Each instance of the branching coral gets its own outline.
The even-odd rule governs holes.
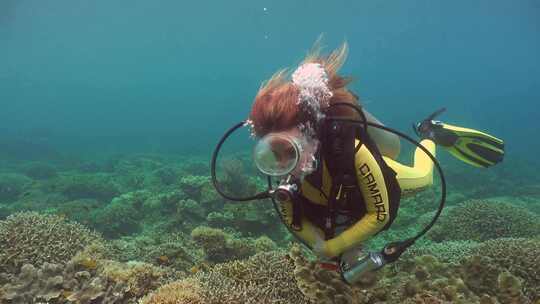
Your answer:
[[[330,304],[347,304],[360,303],[361,298],[352,287],[344,283],[337,272],[328,270],[323,268],[317,263],[308,260],[303,256],[299,247],[297,246],[291,248],[290,255],[294,263],[294,269],[293,273],[298,287],[307,299],[310,299],[313,303]]]
[[[191,198],[197,201],[201,199],[202,190],[204,186],[210,183],[209,177],[205,176],[199,176],[190,175],[180,178],[180,188]]]
[[[260,253],[244,261],[235,261],[218,265],[208,273],[200,273],[197,277],[200,282],[204,292],[205,303],[310,303],[298,288],[292,272],[294,268],[293,262],[286,254],[278,252],[270,252],[268,253]]]
[[[12,215],[0,222],[0,271],[7,271],[15,274],[23,264],[31,264],[39,268],[44,262],[64,264],[79,251],[89,244],[102,241],[100,236],[77,223],[67,221],[61,217],[53,215],[43,215],[33,212],[25,212]]]
[[[145,233],[132,237],[125,237],[111,242],[111,247],[117,259],[124,262],[135,260],[158,265],[164,265],[180,271],[187,271],[202,261],[203,257],[202,251],[196,247],[189,236],[180,233],[168,234],[161,231],[150,232],[146,231]]]
[[[270,252],[258,254],[244,261],[235,261],[217,265],[208,272],[199,272],[192,278],[176,282],[165,286],[141,302],[145,304],[196,304],[200,303],[211,304],[225,303],[238,304],[242,303],[255,304],[267,304],[310,303],[303,295],[297,287],[292,272],[294,268],[293,261],[286,254],[278,252]]]
[[[472,289],[492,294],[498,283],[498,274],[508,271],[511,274],[522,280],[523,289],[526,296],[532,300],[536,301],[540,300],[540,239],[515,239],[509,238],[503,239],[491,240],[483,243],[477,247],[471,252],[472,256],[464,265],[466,282],[470,285]],[[480,272],[487,274],[481,277],[481,281],[474,281]]]
[[[209,262],[216,263],[228,261],[236,259],[244,259],[254,254],[259,251],[264,251],[278,247],[273,241],[267,237],[261,237],[257,239],[247,238],[237,238],[232,235],[220,229],[212,228],[204,226],[199,226],[193,230],[191,234],[193,241],[202,248],[206,255],[206,258]]]
[[[112,238],[132,234],[141,230],[141,225],[140,221],[144,214],[143,209],[144,202],[146,201],[151,194],[147,191],[135,191],[127,193],[115,198],[105,207],[92,212],[92,223],[95,228],[102,232],[105,237]]]
[[[323,269],[316,263],[308,259],[298,247],[293,246],[288,255],[279,252],[259,253],[248,259],[219,264],[207,271],[201,271],[189,280],[180,281],[149,296],[144,304],[173,303],[355,303],[363,304],[386,303],[431,304],[435,303],[448,304],[529,304],[539,300],[535,297],[536,271],[536,260],[532,259],[526,262],[529,275],[525,277],[518,275],[518,270],[507,265],[513,264],[520,269],[525,266],[516,261],[522,258],[530,258],[529,254],[538,256],[539,247],[537,241],[514,240],[510,241],[502,240],[500,248],[483,257],[472,254],[480,250],[485,251],[496,245],[495,241],[490,241],[468,249],[462,260],[451,263],[445,263],[430,255],[414,256],[406,256],[395,264],[389,265],[378,272],[366,277],[360,282],[353,286],[346,285],[335,272]],[[514,255],[500,261],[487,255],[500,255],[503,247],[513,248],[512,242],[520,242],[530,254],[517,251],[518,256]],[[173,286],[186,287],[190,290],[173,290]],[[167,299],[161,302],[157,299]]]
[[[147,296],[141,300],[141,304],[207,304],[202,297],[202,291],[198,281],[193,279],[187,279],[179,281],[173,282],[162,286],[155,292]]]

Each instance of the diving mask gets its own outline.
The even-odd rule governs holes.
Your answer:
[[[288,175],[293,175],[296,179],[301,179],[316,170],[318,163],[315,155],[319,145],[319,141],[315,138],[306,133],[309,129],[302,130],[294,128],[293,129],[281,132],[270,133],[261,138],[255,146],[253,156],[256,167],[264,174],[275,177],[284,177]]]
[[[297,166],[299,162],[302,148],[297,139],[287,135],[271,133],[261,138],[254,148],[253,156],[256,167],[263,173],[270,176],[284,176],[292,172]]]

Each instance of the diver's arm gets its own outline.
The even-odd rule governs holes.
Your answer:
[[[279,209],[280,215],[285,225],[287,225],[290,231],[312,248],[317,246],[320,243],[324,243],[324,232],[318,228],[309,221],[304,217],[301,218],[301,222],[300,231],[292,227],[293,217],[293,202],[289,200],[289,201],[278,202]]]
[[[401,189],[404,191],[418,190],[432,185],[433,181],[433,162],[425,152],[419,148],[416,148],[414,155],[414,163],[412,167],[406,166],[394,160],[387,157],[383,157],[388,166],[390,166],[397,174],[397,179]],[[426,139],[420,142],[429,152],[435,156],[435,144],[432,140]]]
[[[328,257],[334,257],[338,256],[347,250],[360,244],[381,230],[388,221],[388,215],[384,221],[378,221],[376,212],[368,212],[361,220],[337,236],[325,242],[323,249],[324,254]]]

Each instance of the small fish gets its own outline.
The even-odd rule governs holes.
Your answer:
[[[170,263],[170,258],[166,255],[162,255],[160,256],[156,259],[158,264],[162,265],[166,265]]]

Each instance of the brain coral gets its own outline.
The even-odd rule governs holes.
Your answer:
[[[478,241],[483,241],[491,239],[507,237],[531,237],[536,235],[540,235],[540,216],[530,212],[524,208],[518,207],[508,203],[485,200],[469,200],[451,209],[444,215],[440,219],[429,234],[430,238],[436,241],[467,240]]]
[[[64,264],[79,251],[89,244],[102,241],[101,237],[78,223],[66,221],[64,218],[54,215],[45,215],[34,212],[20,212],[12,215],[0,222],[0,273],[3,272],[17,273],[21,266],[28,263],[38,267],[46,262],[60,264]]]

